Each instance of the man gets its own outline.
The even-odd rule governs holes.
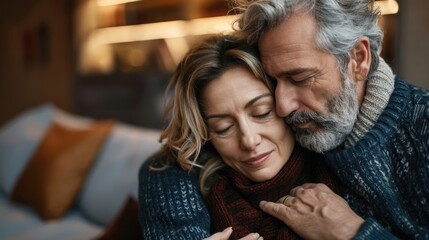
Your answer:
[[[308,0],[257,0],[245,2],[237,9],[245,9],[238,23],[240,30],[250,43],[258,46],[261,59],[267,72],[275,81],[276,111],[294,128],[297,140],[303,147],[325,154],[326,163],[341,180],[345,190],[344,197],[353,210],[339,197],[325,186],[318,184],[307,184],[292,190],[289,196],[285,196],[276,203],[261,202],[261,208],[268,213],[279,218],[303,237],[309,239],[322,238],[391,239],[395,237],[410,239],[429,239],[429,96],[428,91],[411,86],[393,74],[390,68],[379,55],[381,49],[382,33],[377,25],[378,13],[370,0],[332,0],[328,1]]]

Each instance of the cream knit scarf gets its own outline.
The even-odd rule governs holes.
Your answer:
[[[394,75],[391,69],[381,57],[377,68],[367,80],[366,92],[355,124],[351,133],[347,137],[344,143],[345,148],[355,145],[376,123],[383,110],[387,105],[390,97],[394,89]]]

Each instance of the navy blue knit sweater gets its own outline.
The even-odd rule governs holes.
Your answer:
[[[338,152],[326,154],[326,161],[332,170],[342,181],[346,189],[345,197],[354,211],[367,219],[354,239],[395,239],[392,233],[399,238],[406,239],[429,239],[429,92],[413,87],[396,77],[394,91],[391,96],[388,104],[375,126],[366,133],[364,137],[353,146]],[[198,188],[198,180],[197,173],[188,174],[175,164],[166,170],[157,172],[149,171],[146,164],[141,167],[139,191],[140,219],[145,239],[201,239],[210,235],[210,217]],[[161,161],[159,156],[157,162]]]
[[[330,168],[341,180],[347,190],[345,198],[350,205],[359,215],[367,218],[355,239],[392,239],[388,229],[396,236],[402,239],[429,239],[429,92],[413,87],[396,77],[394,90],[387,106],[379,118],[375,126],[354,146],[338,152],[326,154],[326,161]]]
[[[202,239],[210,235],[210,216],[202,197],[198,183],[198,172],[193,172],[189,173],[181,168],[177,165],[173,165],[162,171],[150,171],[149,166],[161,167],[163,163],[162,155],[160,153],[153,156],[141,166],[139,174],[139,217],[143,235],[145,240],[149,240],[160,239],[158,240],[177,239],[189,240],[196,239]]]

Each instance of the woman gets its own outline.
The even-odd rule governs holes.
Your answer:
[[[339,188],[334,178],[329,175],[318,155],[307,152],[296,144],[292,132],[282,119],[275,114],[275,106],[271,84],[257,58],[256,51],[232,36],[214,36],[190,51],[179,64],[170,85],[175,87],[175,92],[166,110],[166,116],[172,118],[160,137],[164,144],[161,153],[143,166],[140,172],[140,217],[145,239],[166,238],[171,234],[172,238],[200,239],[208,236],[212,232],[219,232],[226,229],[223,233],[234,238],[258,239],[259,235],[266,239],[294,239],[299,237],[280,221],[262,212],[258,205],[261,200],[276,201],[289,193],[292,188],[307,182],[322,182],[338,192]],[[199,192],[194,185],[198,177],[200,189],[209,207],[209,212],[205,207]],[[217,239],[215,234],[211,239]]]

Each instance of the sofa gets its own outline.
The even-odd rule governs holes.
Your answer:
[[[138,195],[138,171],[143,162],[160,148],[159,138],[160,134],[159,130],[133,126],[110,119],[93,119],[68,113],[52,104],[48,103],[27,110],[14,118],[0,128],[0,239],[63,239],[128,239],[139,238],[137,193]]]

